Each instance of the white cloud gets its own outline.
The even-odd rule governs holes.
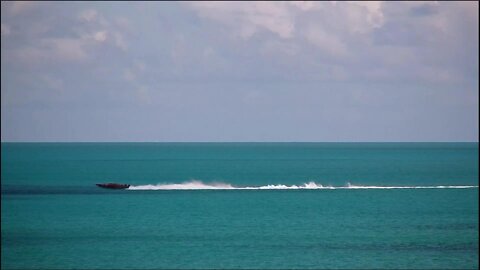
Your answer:
[[[71,38],[46,38],[38,41],[38,44],[17,48],[10,52],[13,59],[21,64],[25,64],[31,66],[54,62],[79,62],[88,59],[88,54],[84,47],[82,40]]]
[[[295,2],[193,2],[186,4],[202,19],[211,21],[219,25],[218,29],[228,29],[227,34],[243,38],[245,43],[254,45],[261,56],[275,59],[274,54],[287,60],[278,60],[289,70],[288,63],[293,63],[292,56],[305,59],[306,71],[312,73],[330,74],[332,78],[347,79],[351,73],[356,78],[394,79],[399,78],[438,82],[458,82],[462,72],[462,67],[458,65],[454,68],[447,66],[462,61],[468,61],[463,51],[473,42],[478,44],[478,22],[478,2],[449,2],[445,3],[433,1],[407,2],[356,1],[322,2],[297,1]]]
[[[130,22],[126,18],[120,17],[111,20],[107,20],[104,16],[94,9],[88,9],[79,13],[78,18],[82,21],[86,23],[86,27],[81,30],[81,35],[85,38],[90,38],[100,43],[108,42],[124,51],[128,51],[128,44],[123,34],[124,30],[131,30]]]
[[[79,15],[79,18],[87,22],[92,22],[96,20],[98,16],[98,12],[97,11],[93,9],[89,9],[89,10],[82,11]]]
[[[127,51],[128,49],[128,45],[123,36],[120,32],[115,32],[113,33],[114,39],[114,43],[116,46],[124,51]]]
[[[298,1],[288,2],[193,2],[188,5],[195,10],[201,18],[212,20],[227,26],[235,36],[239,36],[248,41],[254,34],[266,31],[275,34],[278,39],[291,40],[296,43],[300,43],[305,40],[319,48],[323,52],[334,57],[345,57],[350,49],[348,41],[357,40],[362,43],[361,37],[370,34],[374,29],[381,27],[384,22],[384,15],[382,11],[382,3],[377,1],[357,2],[342,2],[338,3]],[[286,48],[282,50],[288,54],[292,53],[291,44],[285,44]],[[270,38],[264,42],[271,42]]]
[[[138,59],[137,50],[128,51],[130,46],[137,46],[156,59],[148,60],[150,70],[162,70],[162,76],[191,77],[201,77],[209,74],[245,77],[276,76],[324,80],[345,80],[353,78],[391,80],[396,78],[411,79],[456,81],[463,75],[459,62],[465,62],[475,69],[475,64],[468,62],[460,45],[474,47],[475,36],[468,28],[478,23],[478,2],[400,2],[354,1],[324,2],[294,1],[288,2],[185,2],[179,5],[188,7],[190,12],[179,11],[180,17],[153,16],[161,6],[150,2],[147,9],[126,9],[121,14],[83,6],[68,10],[73,14],[65,23],[56,15],[49,18],[25,20],[18,16],[12,21],[2,21],[2,38],[10,34],[7,43],[18,36],[27,41],[7,47],[2,56],[14,54],[20,61],[40,64],[45,61],[79,63],[83,61],[94,60],[105,50],[129,60],[117,72],[123,79],[131,81],[148,75],[144,73],[145,63],[138,65],[132,59]],[[207,35],[191,34],[186,17],[193,11],[199,19],[209,22],[197,25],[196,31]],[[17,12],[31,8],[20,5]],[[13,4],[7,4],[7,15]],[[454,68],[450,66],[453,61],[457,61]],[[226,35],[218,38],[211,34]],[[175,30],[170,25],[179,26]]]
[[[99,42],[104,42],[107,38],[107,32],[105,31],[99,31],[97,32],[93,35],[93,37],[94,39]]]
[[[318,7],[318,2],[312,1],[290,1],[289,4],[298,8],[303,11],[306,11],[311,10],[317,7]],[[335,1],[330,1],[333,2]]]
[[[380,1],[349,1],[349,3],[360,6],[366,8],[367,11],[365,15],[369,24],[373,27],[379,27],[383,24],[384,20],[384,16],[382,10],[381,11],[382,2]]]
[[[271,32],[282,38],[291,38],[295,29],[293,15],[287,3],[281,2],[267,2],[259,1],[257,2],[190,2],[190,6],[199,13],[200,16],[220,22],[234,28],[238,28],[235,33],[245,39],[249,38],[257,32],[262,30],[266,30]]]
[[[235,34],[247,39],[256,33],[262,30],[266,30],[271,32],[284,39],[294,38],[297,31],[296,25],[303,15],[314,14],[318,14],[318,16],[310,17],[310,22],[314,23],[318,26],[325,27],[329,24],[328,18],[341,18],[335,22],[345,29],[349,29],[353,32],[358,32],[365,33],[382,25],[384,21],[384,15],[382,11],[382,3],[377,1],[353,1],[337,3],[314,2],[304,1],[300,2],[296,1],[288,2],[267,2],[259,1],[257,2],[191,2],[189,5],[202,17],[222,23],[233,29]]]
[[[37,6],[41,4],[46,4],[39,1],[12,1],[10,5],[9,11],[12,16],[15,16],[25,12],[32,9]]]
[[[65,22],[54,16],[50,17],[45,16],[40,20],[23,20],[10,17],[8,25],[2,22],[2,38],[12,33],[11,29],[20,29],[15,33],[15,37],[23,39],[24,41],[13,46],[2,48],[2,55],[14,62],[17,66],[24,64],[29,67],[45,64],[45,62],[62,63],[68,62],[77,63],[90,59],[97,53],[100,46],[106,46],[117,47],[124,51],[128,50],[128,44],[123,34],[121,25],[125,24],[128,20],[116,20],[115,23],[111,23],[107,20],[96,9],[88,9],[76,13],[77,17]],[[20,3],[21,4],[10,3],[9,9],[14,9],[16,14],[33,7],[28,4]]]
[[[89,9],[81,11],[80,11],[77,16],[78,20],[85,23],[87,25],[99,27],[103,27],[104,28],[110,25],[109,21],[100,13],[97,10],[93,9]]]
[[[332,56],[337,57],[342,57],[346,56],[348,52],[346,44],[340,40],[338,36],[325,32],[321,27],[317,27],[312,25],[313,26],[308,27],[305,32],[305,36],[308,41],[315,45],[323,51]]]
[[[78,61],[83,60],[87,58],[87,53],[84,47],[82,40],[71,38],[54,38],[50,39],[44,39],[43,43],[48,51],[50,55],[58,59],[69,61]]]

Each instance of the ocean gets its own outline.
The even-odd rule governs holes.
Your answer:
[[[1,269],[479,269],[479,194],[478,143],[1,143]],[[127,190],[112,190],[99,188],[94,184],[107,182],[126,183],[131,185]]]

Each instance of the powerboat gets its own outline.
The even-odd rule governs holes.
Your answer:
[[[95,185],[99,186],[98,187],[110,189],[125,189],[131,186],[128,184],[110,183],[100,183]]]

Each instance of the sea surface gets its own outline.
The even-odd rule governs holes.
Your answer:
[[[478,143],[1,143],[1,269],[306,269],[479,269],[479,192]],[[125,190],[111,190],[99,188],[94,184],[107,182],[128,183],[131,187]]]

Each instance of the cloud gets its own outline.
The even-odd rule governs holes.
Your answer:
[[[35,1],[12,1],[9,6],[9,12],[12,16],[16,16],[18,15],[26,12],[33,9],[40,4],[39,2]]]
[[[124,51],[127,51],[128,49],[128,44],[125,39],[123,35],[119,32],[113,32],[114,42],[115,46],[116,46]]]
[[[85,28],[81,30],[83,36],[92,38],[98,42],[105,42],[108,38],[112,45],[117,47],[124,51],[128,50],[128,44],[124,37],[123,33],[123,29],[130,29],[129,21],[124,18],[117,18],[109,20],[107,19],[95,9],[89,9],[81,11],[78,15],[80,21],[85,23]]]
[[[85,44],[83,40],[79,39],[69,38],[52,38],[50,39],[45,39],[40,42],[43,43],[47,55],[49,55],[53,58],[68,61],[79,61],[83,60],[87,58],[87,53],[84,47]]]
[[[395,80],[399,78],[434,82],[437,73],[445,81],[457,81],[466,74],[461,66],[476,70],[478,65],[469,60],[468,56],[473,49],[478,34],[474,32],[478,19],[477,3],[405,2],[349,1],[329,2],[282,2],[185,2],[173,5],[182,14],[174,18],[161,12],[166,7],[150,3],[147,9],[125,8],[121,14],[88,5],[82,5],[71,9],[64,18],[54,16],[34,21],[10,19],[2,22],[2,37],[22,37],[14,46],[7,46],[3,54],[22,62],[39,63],[45,61],[79,63],[97,60],[101,55],[114,54],[118,57],[137,57],[140,51],[149,56],[153,68],[165,78],[196,77],[221,77],[252,78],[265,77],[286,79],[342,80],[369,79]],[[191,21],[185,19],[193,13],[196,17],[196,31],[191,32]],[[176,25],[175,31],[167,29],[163,25]],[[120,67],[120,79],[124,74],[124,70],[132,67]]]
[[[327,33],[319,27],[316,27],[312,25],[307,28],[304,34],[307,40],[331,56],[338,57],[342,57],[347,55],[348,51],[346,44],[340,40],[338,36],[331,34]]]
[[[464,48],[478,42],[478,33],[474,26],[478,24],[478,3],[469,2],[447,3],[427,1],[417,2],[389,2],[369,1],[313,2],[303,1],[301,2],[191,2],[186,5],[197,14],[200,19],[215,23],[221,29],[228,29],[224,34],[234,37],[241,37],[245,43],[257,48],[260,55],[282,58],[285,67],[297,61],[292,56],[309,59],[306,63],[311,71],[324,72],[328,70],[336,70],[337,78],[359,78],[363,79],[380,78],[393,80],[397,78],[428,81],[458,82],[464,73],[459,65],[454,64],[455,61],[468,61],[467,55],[472,53],[472,49]],[[467,49],[468,53],[459,53]]]
[[[259,1],[257,2],[192,2],[188,5],[195,10],[201,17],[222,23],[233,29],[235,34],[247,39],[251,37],[259,31],[266,30],[275,34],[279,37],[284,39],[293,38],[298,31],[297,24],[303,15],[314,14],[322,15],[315,18],[311,17],[320,26],[319,22],[325,22],[325,13],[332,13],[336,18],[342,14],[342,20],[335,20],[342,25],[342,21],[348,23],[347,27],[353,32],[365,32],[372,28],[379,27],[383,24],[382,2],[373,1],[350,1],[347,3],[310,2],[306,1],[299,2],[295,1],[291,2],[267,2]]]
[[[87,9],[89,10],[85,10],[81,12],[80,11],[79,17],[80,19],[85,21],[89,23],[96,21],[98,18],[98,13],[96,10],[92,9]]]
[[[105,31],[99,31],[95,33],[94,33],[93,37],[96,41],[100,42],[104,42],[107,38],[107,32]]]
[[[110,117],[119,124],[118,128],[106,128],[110,134],[121,134],[120,124],[127,119],[138,128],[124,131],[134,139],[138,130],[160,134],[167,130],[172,133],[162,139],[218,139],[221,133],[228,139],[354,139],[358,138],[375,139],[407,138],[386,135],[384,127],[396,123],[388,132],[416,132],[417,138],[439,138],[455,129],[441,127],[447,123],[460,123],[457,138],[475,138],[478,129],[478,2],[392,2],[313,2],[307,1],[283,2],[130,2],[97,4],[92,2],[64,3],[50,2],[18,3],[3,1],[2,8],[2,102],[9,114],[2,114],[2,122],[23,126],[22,137],[30,138],[35,121],[30,117],[40,105],[51,114],[41,117],[42,123],[59,122],[78,125],[69,119],[72,111],[77,110],[79,123],[89,128],[94,117],[110,123]],[[83,129],[92,132],[88,138],[109,138],[99,130]],[[191,125],[199,126],[205,136],[187,132]],[[59,129],[54,138],[69,137]],[[430,123],[438,123],[436,130],[425,128]],[[118,118],[104,113],[119,110]],[[100,121],[96,127],[103,128],[109,126]],[[16,116],[18,111],[23,111],[23,118]],[[47,135],[48,128],[38,124]],[[16,126],[7,124],[7,129],[13,130]],[[244,133],[255,129],[258,133]],[[358,127],[359,133],[350,131]]]
[[[9,56],[11,56],[14,60],[20,62],[17,64],[26,64],[27,66],[44,65],[45,63],[60,62],[80,62],[85,60],[89,57],[85,47],[84,41],[80,39],[70,38],[46,38],[38,41],[38,43],[33,46],[26,46],[12,50]]]
[[[256,2],[190,2],[188,5],[196,11],[202,17],[223,23],[228,26],[234,29],[236,35],[248,40],[256,33],[260,31],[265,30],[275,34],[281,38],[292,38],[294,31],[294,22],[292,13],[288,3],[280,2],[267,2],[260,1]]]
[[[384,21],[384,15],[381,8],[382,6],[382,2],[380,1],[349,1],[349,3],[360,6],[366,8],[367,12],[364,12],[366,18],[371,27],[381,27]]]
[[[16,29],[15,35],[10,39],[5,41],[6,46],[2,46],[2,56],[16,66],[22,65],[26,68],[43,66],[47,63],[84,63],[88,60],[93,60],[98,54],[102,46],[117,48],[125,52],[128,48],[128,43],[125,39],[121,26],[125,24],[127,20],[112,19],[113,23],[106,19],[101,13],[94,9],[86,9],[76,12],[77,17],[43,16],[30,20],[14,16],[8,18],[8,24],[2,21],[2,37],[11,36],[11,28]],[[17,2],[8,4],[8,11],[16,15],[34,9],[47,9],[46,5],[14,4]],[[48,8],[57,8],[62,6],[52,5]],[[62,10],[67,14],[67,10]]]
[[[292,2],[238,2],[234,3],[224,2],[194,2],[187,5],[195,11],[201,18],[219,23],[228,28],[234,37],[241,37],[245,42],[249,42],[255,35],[265,44],[259,48],[264,51],[267,46],[287,57],[295,54],[299,51],[313,52],[305,48],[312,44],[320,53],[314,53],[315,57],[324,56],[328,58],[343,58],[353,55],[352,47],[364,46],[369,43],[369,35],[376,29],[382,27],[384,20],[381,2],[370,1],[364,2],[340,2],[336,3],[322,2]]]

